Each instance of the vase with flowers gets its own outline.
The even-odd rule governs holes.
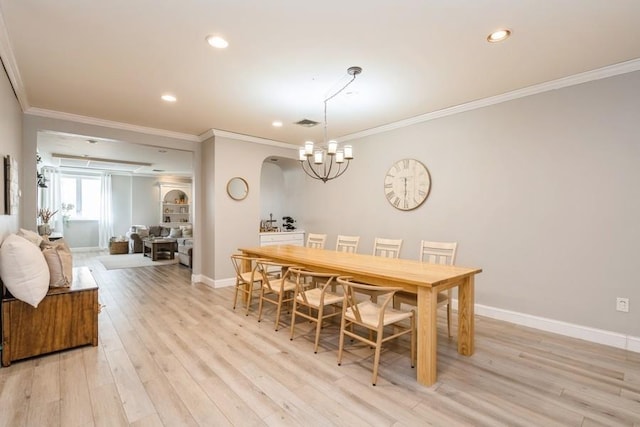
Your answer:
[[[57,210],[53,211],[48,208],[41,208],[38,212],[38,217],[42,223],[38,227],[38,234],[45,236],[49,236],[52,231],[49,222],[54,215],[58,212]]]

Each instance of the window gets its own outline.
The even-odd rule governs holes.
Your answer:
[[[76,176],[64,175],[60,177],[61,197],[61,203],[66,206],[73,205],[73,208],[68,211],[68,215],[70,219],[96,220],[100,220],[100,206],[101,184],[100,177]]]

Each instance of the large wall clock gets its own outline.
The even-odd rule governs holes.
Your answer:
[[[403,159],[394,163],[389,169],[385,176],[384,183],[384,189],[385,195],[390,204],[398,209],[406,211],[414,209],[418,207],[425,201],[429,194],[430,190],[431,182],[429,173],[425,165],[416,159]]]

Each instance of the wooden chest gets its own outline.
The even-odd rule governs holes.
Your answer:
[[[46,296],[36,308],[14,298],[2,299],[2,366],[9,366],[12,361],[84,345],[98,345],[98,314],[99,310],[98,287],[88,267],[73,268],[73,282],[70,288],[51,288]]]

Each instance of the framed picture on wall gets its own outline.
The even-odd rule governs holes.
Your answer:
[[[4,213],[10,215],[14,215],[18,213],[19,199],[18,165],[16,159],[8,155],[4,159],[4,180],[5,184],[4,199]]]

